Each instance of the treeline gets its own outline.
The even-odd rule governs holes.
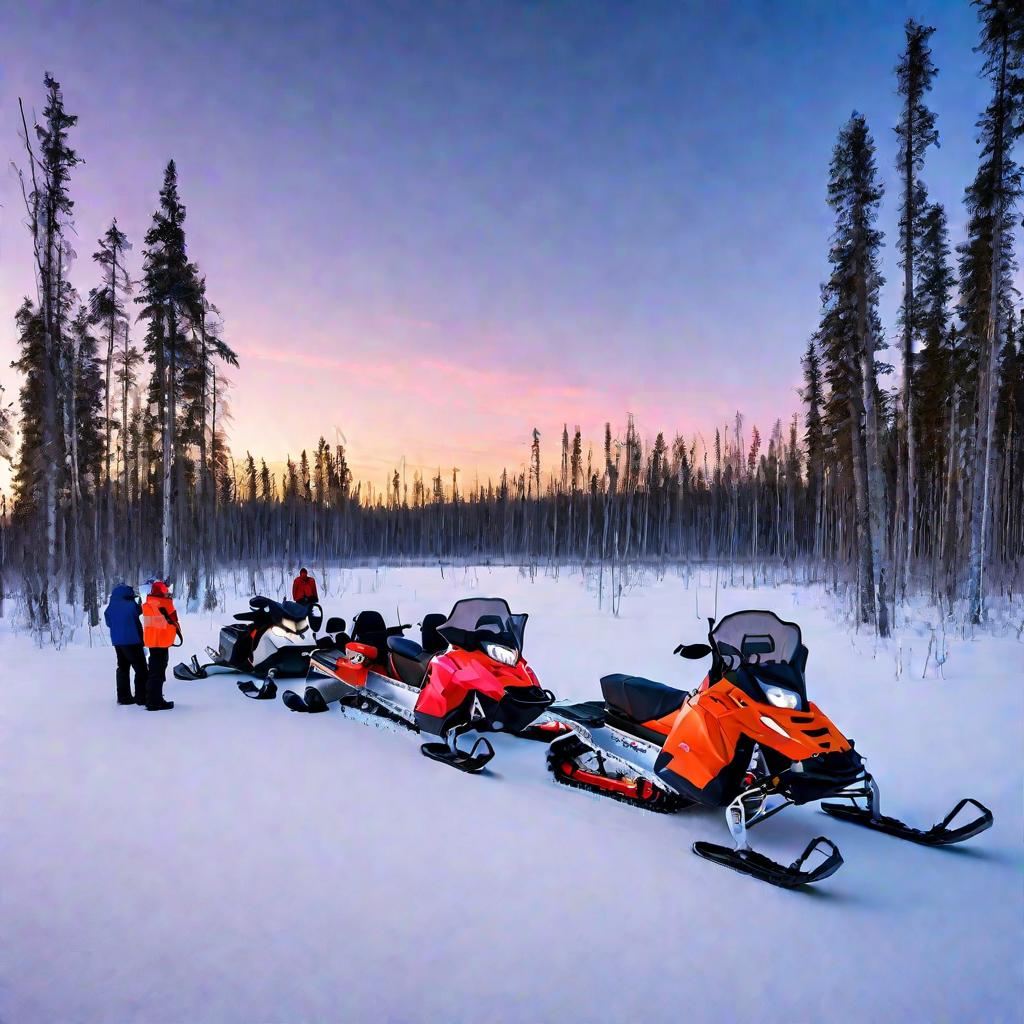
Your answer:
[[[175,165],[169,162],[137,273],[129,271],[129,241],[113,221],[92,258],[97,284],[83,300],[71,284],[74,152],[68,137],[77,119],[65,110],[59,85],[48,74],[42,122],[24,130],[23,190],[35,264],[36,294],[17,311],[20,439],[12,448],[12,418],[0,413],[0,455],[14,458],[14,500],[0,508],[0,566],[41,628],[68,605],[95,618],[103,595],[115,580],[160,575],[212,607],[217,565],[408,559],[607,562],[703,560],[798,563],[856,589],[859,618],[887,635],[896,601],[922,589],[945,601],[962,600],[972,620],[981,621],[988,594],[1019,587],[1024,551],[1024,319],[1012,281],[1021,173],[1012,156],[1024,124],[1024,11],[1016,2],[979,1],[981,66],[992,98],[979,120],[980,165],[965,194],[967,236],[952,247],[944,206],[930,197],[924,181],[928,151],[939,142],[936,116],[925,104],[936,72],[928,44],[933,30],[910,21],[894,82],[902,101],[897,136],[901,313],[888,341],[899,354],[895,385],[884,386],[891,369],[878,356],[887,343],[878,311],[881,183],[867,120],[856,113],[841,127],[829,170],[828,201],[835,215],[819,325],[804,354],[803,420],[777,421],[766,440],[738,414],[709,439],[639,435],[630,417],[621,435],[608,424],[598,451],[565,428],[554,460],[536,430],[525,468],[471,485],[451,475],[394,474],[383,489],[353,479],[344,448],[321,441],[275,475],[260,457],[232,455],[224,432],[229,416],[223,367],[237,364],[199,268],[190,260]]]
[[[18,169],[32,249],[37,296],[25,299],[15,315],[21,357],[12,364],[23,379],[18,397],[20,439],[14,459],[13,508],[2,508],[0,572],[13,567],[32,618],[45,628],[62,600],[73,608],[84,608],[95,623],[101,599],[115,579],[135,576],[144,569],[172,579],[186,562],[198,558],[210,580],[213,574],[213,522],[219,472],[227,455],[225,381],[218,368],[238,361],[222,338],[220,321],[199,268],[189,260],[175,162],[168,162],[151,226],[145,235],[141,273],[133,278],[128,266],[129,241],[114,219],[91,257],[99,283],[83,298],[72,281],[74,225],[73,171],[81,161],[69,138],[78,118],[66,110],[59,83],[47,73],[42,118],[30,128],[21,103],[24,165]],[[0,420],[0,451],[10,450],[10,432]],[[132,320],[142,326],[142,350],[132,342]],[[161,538],[155,558],[147,538]]]

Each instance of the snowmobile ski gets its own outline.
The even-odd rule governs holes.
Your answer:
[[[834,817],[922,845],[934,847],[952,845],[967,840],[990,828],[993,823],[993,813],[974,798],[964,798],[955,805],[942,821],[925,830],[913,827],[896,818],[878,814],[874,816],[869,808],[863,808],[852,804],[822,803],[821,810]],[[976,818],[956,828],[949,828],[950,824],[966,806],[972,806],[981,812]]]
[[[329,711],[328,706],[319,692],[315,687],[307,686],[302,696],[291,690],[284,691],[282,695],[282,701],[291,711],[305,713],[319,713]]]
[[[197,658],[194,654],[188,663],[182,662],[175,666],[173,670],[174,677],[183,681],[192,681],[200,679],[207,678],[208,674],[205,667],[201,666]]]
[[[824,837],[818,837],[810,842],[800,856],[787,867],[750,848],[736,849],[702,841],[695,842],[692,847],[694,853],[703,858],[785,889],[792,889],[815,883],[834,874],[843,863],[843,858],[834,843]],[[825,852],[825,858],[815,867],[805,871],[804,865],[815,852]]]
[[[251,680],[243,680],[237,682],[237,686],[241,693],[247,697],[257,700],[271,700],[275,698],[277,694],[277,687],[272,677],[268,677],[258,689]]]
[[[468,753],[445,742],[426,743],[421,745],[421,752],[429,758],[442,762],[467,773],[476,773],[482,770],[496,754],[487,737],[479,736]]]

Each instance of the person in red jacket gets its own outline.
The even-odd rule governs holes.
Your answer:
[[[308,573],[307,569],[303,567],[293,582],[292,592],[294,601],[310,607],[319,602],[318,590],[315,579]]]

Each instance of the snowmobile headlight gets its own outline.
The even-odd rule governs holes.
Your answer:
[[[785,688],[777,686],[767,686],[762,688],[768,702],[777,707],[788,709],[798,709],[800,702],[800,696],[795,692]]]
[[[278,625],[270,626],[270,632],[272,635],[287,639],[288,635],[284,628]]]
[[[514,649],[493,643],[485,642],[481,645],[485,654],[493,660],[502,664],[513,666],[519,661],[519,653]]]
[[[283,630],[293,633],[297,633],[300,632],[300,623],[294,620],[282,618],[280,624]]]

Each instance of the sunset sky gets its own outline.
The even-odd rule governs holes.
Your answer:
[[[892,334],[900,293],[893,237],[897,218],[895,65],[908,15],[937,26],[932,48],[940,73],[929,104],[937,111],[942,148],[930,152],[924,174],[932,195],[948,204],[954,243],[963,237],[962,192],[976,170],[975,121],[988,98],[975,53],[976,16],[966,3],[831,2],[697,3],[610,0],[473,2],[54,4],[4,4],[0,66],[0,382],[15,395],[13,311],[32,288],[30,243],[10,159],[20,162],[17,99],[41,111],[44,69],[62,81],[67,108],[81,118],[71,142],[86,162],[73,175],[79,258],[72,277],[83,296],[98,280],[89,256],[113,215],[134,244],[135,270],[168,157],[178,162],[191,256],[200,264],[242,365],[233,375],[231,444],[275,460],[343,435],[358,474],[380,484],[404,454],[409,469],[459,466],[465,479],[523,465],[534,425],[552,462],[564,421],[598,443],[607,418],[620,430],[630,411],[647,439],[659,431],[710,434],[739,409],[764,432],[798,408],[799,358],[817,321],[831,219],[825,200],[828,162],[838,128],[855,108],[868,116],[886,183],[884,323]]]

